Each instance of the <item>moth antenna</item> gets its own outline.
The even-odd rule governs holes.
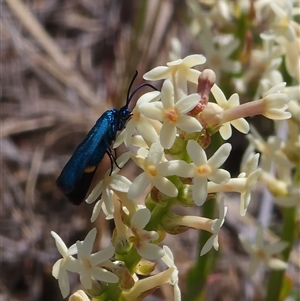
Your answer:
[[[138,74],[138,71],[136,70],[134,75],[130,83],[127,93],[127,98],[125,107],[129,107],[128,106],[132,97],[130,97],[130,91],[136,78]]]
[[[148,83],[144,83],[142,84],[135,89],[130,96],[128,100],[128,104],[129,103],[135,94],[142,88],[146,86],[150,87],[151,88],[156,91],[158,91],[158,89],[152,85]]]
[[[158,89],[152,85],[148,83],[144,83],[142,84],[135,89],[130,96],[127,103],[129,104],[134,95],[142,88],[146,86],[147,86],[151,88],[156,91],[158,91]]]
[[[136,71],[134,76],[131,81],[129,87],[127,94],[127,100],[125,106],[122,108],[127,108],[134,95],[142,88],[146,86],[150,87],[151,88],[156,91],[158,91],[158,89],[152,85],[148,83],[144,83],[137,87],[130,95],[130,91],[135,80],[138,74],[138,72]]]

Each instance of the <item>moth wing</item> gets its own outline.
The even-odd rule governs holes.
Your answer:
[[[72,156],[66,164],[56,181],[57,185],[66,195],[72,192],[84,173],[90,173],[92,177],[95,171],[95,170],[105,154],[108,146],[106,141],[106,137],[112,123],[114,115],[108,113],[112,111],[106,111],[97,121],[86,137],[78,146],[74,152]],[[89,166],[91,158],[93,158],[93,165]],[[97,153],[97,156],[94,155]]]

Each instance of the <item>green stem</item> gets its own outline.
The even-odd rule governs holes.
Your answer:
[[[211,235],[211,233],[202,230],[198,243],[198,254],[195,265],[189,272],[187,276],[187,293],[184,300],[189,301],[194,300],[198,300],[198,299],[205,284],[207,278],[214,264],[216,257],[215,252],[211,251],[204,255],[205,256],[200,256],[200,252],[202,248]],[[210,200],[204,204],[202,208],[203,209],[202,216],[208,217],[213,219],[216,205],[216,200]]]
[[[141,256],[137,253],[136,248],[133,246],[132,246],[128,253],[124,255],[120,255],[119,253],[116,257],[118,259],[124,262],[124,263],[126,267],[129,271],[131,273],[133,273],[136,266],[139,262],[141,260]]]
[[[290,208],[283,208],[283,220],[284,218],[283,227],[283,232],[281,238],[281,240],[288,242],[289,246],[282,252],[282,259],[287,262],[294,242],[296,229],[295,225],[296,223],[296,207]],[[285,272],[284,270],[282,271],[272,271],[269,277],[266,294],[265,301],[281,301],[280,294],[282,288]]]
[[[146,227],[145,226],[145,230],[150,231],[156,231],[159,224],[164,214],[168,212],[169,210],[169,206],[163,207],[158,206],[160,205],[156,205],[154,209],[151,212],[151,218]]]
[[[288,242],[289,246],[282,252],[282,259],[287,262],[289,258],[296,236],[296,232],[297,214],[296,206],[289,208],[283,208],[283,229],[281,237],[281,240]],[[266,294],[265,301],[280,301],[284,298],[279,294],[282,290],[284,282],[285,271],[272,271],[269,278],[267,288]],[[300,164],[297,165],[294,177],[294,185],[299,185],[300,181]]]

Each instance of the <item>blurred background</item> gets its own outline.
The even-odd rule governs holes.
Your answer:
[[[51,300],[62,300],[57,281],[51,274],[53,264],[59,257],[53,238],[50,234],[51,230],[56,231],[69,246],[78,240],[82,240],[94,225],[89,222],[93,207],[84,203],[77,207],[70,204],[55,185],[56,178],[78,144],[105,110],[124,105],[129,83],[136,69],[140,73],[133,87],[143,83],[142,75],[154,67],[166,64],[176,52],[180,58],[193,53],[203,53],[203,46],[190,25],[198,20],[192,7],[185,1],[133,0],[129,1],[107,0],[1,0],[1,33],[0,38],[1,60],[1,183],[0,231],[1,263],[0,300],[44,301]],[[208,300],[261,300],[260,286],[248,279],[244,271],[246,256],[237,239],[237,228],[245,228],[254,221],[250,218],[240,221],[233,209],[220,236],[221,249],[216,270],[206,283]],[[185,274],[192,264],[197,251],[194,247],[197,237],[197,232],[191,230],[175,239],[167,237],[166,242],[173,250],[180,272],[180,286],[184,295]],[[239,171],[239,163],[247,144],[245,136],[235,133],[230,141],[233,145],[233,152],[227,167],[235,177]],[[113,226],[101,216],[95,223],[98,230],[98,248],[108,245]],[[167,286],[154,292],[147,300],[166,300],[171,288]],[[228,28],[223,27],[224,17],[212,14],[215,31],[225,35]],[[225,89],[228,97],[235,92],[231,81],[222,74],[218,79]],[[98,182],[110,166],[109,158],[105,158],[98,169],[94,182]],[[272,123],[255,117],[253,121],[266,134],[272,131]],[[241,102],[249,100],[254,94],[258,78],[254,76],[250,83],[247,98],[241,95]],[[190,1],[201,5],[201,9],[209,13],[213,8],[209,1]],[[72,291],[80,287],[76,276],[70,275]],[[239,57],[243,51],[243,42],[232,56]],[[254,216],[258,212],[255,202],[250,209]],[[250,63],[244,60],[242,68],[247,69]],[[274,210],[273,217],[275,222],[280,218]],[[231,26],[240,26],[234,18]],[[181,47],[177,48],[175,38],[180,41]],[[129,104],[133,108],[138,96]],[[238,196],[232,195],[231,199],[238,202]],[[260,192],[258,188],[255,195],[259,198]],[[157,82],[156,87],[160,88],[161,83]],[[246,286],[249,291],[248,296],[245,292]]]

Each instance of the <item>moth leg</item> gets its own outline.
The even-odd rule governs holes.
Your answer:
[[[114,164],[115,164],[117,168],[121,169],[120,165],[119,167],[116,161],[117,159],[116,149],[111,150],[109,147],[106,151],[106,152],[109,157],[111,165],[111,170],[109,175],[111,175],[111,172],[112,174]]]

